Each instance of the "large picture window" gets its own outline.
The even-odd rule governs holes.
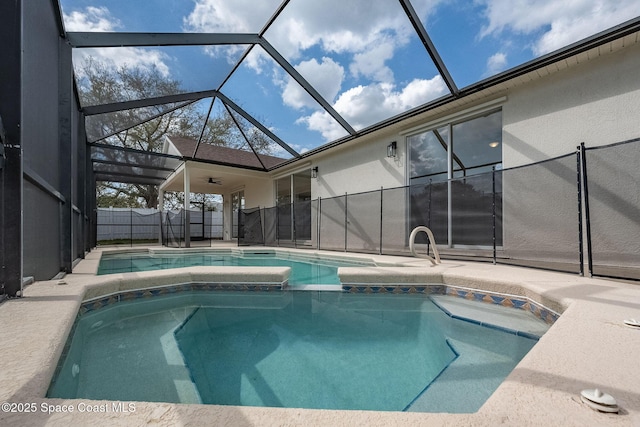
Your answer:
[[[410,228],[424,224],[431,228],[438,243],[445,243],[450,246],[459,245],[488,246],[493,243],[493,231],[494,189],[501,181],[491,172],[502,168],[502,110],[495,110],[463,121],[448,123],[408,137],[407,142],[410,159],[409,166],[410,202]],[[501,245],[501,233],[499,233],[497,243]],[[496,193],[501,194],[498,187]],[[499,196],[497,202],[501,206]]]

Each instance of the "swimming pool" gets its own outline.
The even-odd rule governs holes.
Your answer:
[[[297,292],[191,292],[116,303],[80,316],[47,397],[310,408],[437,412],[475,412],[537,341],[535,337],[518,335],[452,318],[425,295],[368,295],[319,291]]]
[[[273,252],[255,253],[208,252],[194,253],[169,253],[128,252],[124,253],[102,254],[97,275],[167,269],[195,266],[280,266],[291,267],[291,273],[289,277],[289,286],[316,284],[340,284],[337,272],[338,267],[360,265],[374,265],[365,261],[344,261],[328,259],[320,259],[290,256],[280,257]]]

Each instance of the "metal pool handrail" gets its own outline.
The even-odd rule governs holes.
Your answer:
[[[440,257],[432,231],[428,227],[424,226],[418,226],[413,229],[410,235],[409,241],[409,245],[412,255],[416,257],[421,258],[427,259],[434,265],[441,263]],[[422,231],[426,233],[433,247],[434,255],[435,259],[427,254],[420,254],[416,252],[415,243],[415,238],[417,234]]]

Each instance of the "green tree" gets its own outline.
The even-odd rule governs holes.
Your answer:
[[[176,105],[159,105],[120,111],[87,117],[86,130],[89,141],[150,152],[161,152],[164,141],[164,136],[170,133],[189,134],[202,120],[202,116],[192,104],[169,112]],[[180,82],[162,75],[157,68],[126,67],[113,68],[104,63],[89,58],[77,73],[80,77],[78,83],[79,95],[83,106],[105,104],[170,95],[183,92]],[[158,202],[158,190],[155,185],[129,184],[114,182],[99,182],[97,188],[97,198],[98,206],[109,206],[124,205],[130,207],[156,207]],[[135,154],[124,152],[104,152],[108,160],[135,165],[138,161]],[[130,126],[148,120],[134,127]]]
[[[165,135],[175,135],[197,139],[202,135],[201,143],[225,146],[250,151],[247,140],[259,154],[272,154],[272,141],[236,113],[233,117],[225,108],[220,108],[206,121],[206,115],[192,104],[176,109],[177,104],[144,107],[91,116],[86,119],[86,129],[88,141],[151,152],[162,152]],[[147,68],[122,66],[117,69],[90,58],[77,70],[79,95],[83,106],[98,105],[170,95],[184,92],[181,82],[165,76],[155,67]],[[115,182],[99,182],[97,188],[97,201],[100,206],[156,207],[158,202],[158,188],[153,185],[131,184]],[[136,165],[138,161],[135,154],[124,152],[109,152],[105,151],[106,160]]]
[[[214,110],[213,115],[207,121],[202,137],[201,143],[225,146],[227,147],[245,150],[251,150],[252,147],[258,154],[271,155],[273,151],[273,142],[263,133],[252,125],[237,113],[230,113],[225,108],[221,108],[217,111]],[[199,135],[193,135],[192,138],[198,139]],[[248,146],[247,141],[251,146]]]

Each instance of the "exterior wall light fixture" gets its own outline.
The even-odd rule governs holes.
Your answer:
[[[316,166],[311,169],[311,177],[315,179],[316,178],[318,177],[318,166]]]
[[[396,157],[397,153],[397,145],[396,141],[392,141],[387,147],[387,157]]]

